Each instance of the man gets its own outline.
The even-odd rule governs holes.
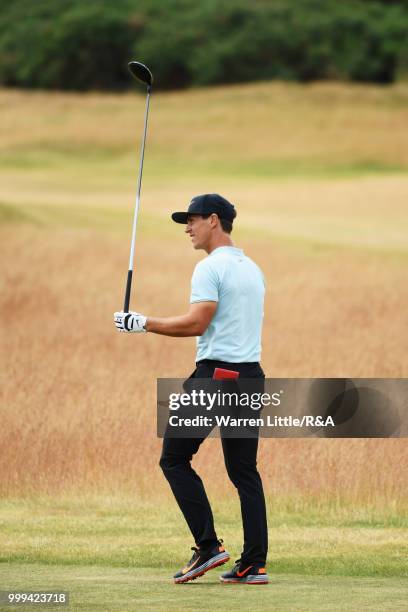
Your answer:
[[[190,378],[212,378],[216,367],[238,372],[241,378],[265,378],[259,362],[261,350],[261,332],[263,315],[264,281],[260,269],[239,249],[234,247],[230,236],[236,212],[234,206],[218,194],[206,194],[193,198],[186,212],[174,212],[171,217],[175,222],[185,224],[194,248],[205,250],[208,256],[197,264],[192,277],[190,307],[186,315],[165,318],[147,317],[137,313],[115,312],[115,325],[121,332],[150,332],[171,336],[197,336],[196,369]],[[173,577],[176,583],[188,582],[230,559],[215,531],[212,511],[201,479],[192,468],[190,462],[205,438],[172,438],[165,436],[160,464],[195,540],[194,554],[188,564]],[[256,466],[258,435],[251,438],[222,438],[222,445],[227,473],[239,493],[244,534],[244,545],[241,557],[230,571],[221,575],[221,581],[231,583],[264,584],[268,582],[265,566],[268,542],[265,503],[261,479]]]

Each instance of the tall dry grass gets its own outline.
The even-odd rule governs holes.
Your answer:
[[[263,367],[270,377],[407,377],[407,345],[406,204],[408,197],[408,181],[401,171],[408,164],[406,88],[348,87],[344,85],[291,86],[261,84],[156,96],[152,107],[141,221],[136,254],[133,306],[146,314],[164,315],[184,312],[188,302],[191,271],[197,258],[167,215],[197,192],[218,190],[235,200],[240,210],[235,240],[262,266],[268,283],[263,344]],[[139,337],[116,334],[111,314],[122,306],[134,185],[136,143],[143,100],[135,96],[27,93],[2,91],[0,95],[4,136],[1,143],[0,200],[5,204],[0,232],[1,277],[0,310],[2,325],[1,351],[0,492],[5,496],[47,491],[126,489],[152,498],[171,495],[157,465],[161,446],[155,431],[156,377],[185,377],[194,367],[194,341],[150,335]],[[405,504],[408,487],[408,451],[405,440],[287,440],[262,439],[259,460],[266,489],[272,496],[384,505],[393,508]],[[207,440],[194,463],[215,494],[228,487],[218,440]],[[303,168],[303,179],[288,181],[291,170],[297,171]],[[348,179],[331,179],[344,165]]]
[[[168,93],[153,93],[149,126],[149,155],[145,163],[152,164],[159,160],[167,167],[167,175],[181,171],[176,162],[187,164],[183,171],[190,175],[190,168],[217,161],[223,170],[232,159],[249,163],[254,171],[263,161],[295,163],[304,160],[309,162],[343,162],[349,165],[355,161],[404,166],[408,164],[407,138],[406,134],[408,89],[405,83],[386,88],[375,86],[320,83],[303,86],[271,82]],[[27,152],[40,149],[45,153],[90,153],[100,157],[109,153],[134,152],[143,121],[144,95],[92,94],[33,92],[13,90],[0,90],[3,132],[0,148],[3,154]]]
[[[168,490],[158,467],[160,443],[155,434],[155,388],[157,376],[182,377],[192,371],[194,356],[194,341],[153,336],[125,336],[115,333],[111,313],[121,305],[128,244],[120,238],[86,230],[37,229],[22,225],[7,227],[7,240],[2,240],[2,261],[7,261],[2,291],[1,314],[5,326],[2,345],[2,399],[0,480],[2,494],[11,494],[84,488],[89,490],[122,488],[149,496],[162,495]],[[405,267],[374,259],[332,254],[318,257],[268,243],[243,244],[261,265],[270,281],[266,305],[263,366],[269,376],[335,376],[372,377],[403,376],[407,373],[405,316],[402,304],[408,300],[408,287],[404,283]],[[405,440],[288,440],[266,439],[261,442],[260,463],[267,491],[275,496],[299,496],[400,505],[406,496],[408,448]],[[181,235],[179,243],[140,238],[133,299],[142,312],[164,315],[183,312],[187,304],[189,279],[194,257]],[[223,471],[219,440],[207,440],[194,463],[216,493],[230,486]]]

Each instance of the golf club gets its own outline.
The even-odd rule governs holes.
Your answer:
[[[129,306],[131,290],[133,270],[134,253],[138,215],[140,202],[140,196],[144,157],[145,144],[146,138],[150,96],[153,80],[153,76],[150,70],[142,63],[135,61],[131,61],[128,65],[130,71],[134,77],[147,86],[147,93],[143,135],[141,149],[141,153],[138,180],[133,223],[131,243],[129,263],[123,312],[129,312]]]

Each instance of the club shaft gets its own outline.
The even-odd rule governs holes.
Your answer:
[[[144,128],[142,141],[137,189],[133,222],[131,242],[130,252],[128,273],[126,287],[124,306],[124,312],[128,312],[129,308],[134,260],[134,254],[136,238],[138,215],[139,211],[141,187],[143,168],[145,145],[146,139],[149,107],[151,87],[149,86],[147,90],[146,107],[145,111]]]

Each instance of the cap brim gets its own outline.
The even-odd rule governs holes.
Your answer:
[[[187,224],[188,216],[189,213],[185,212],[173,212],[171,216],[172,220],[176,222],[177,223],[183,224]]]

